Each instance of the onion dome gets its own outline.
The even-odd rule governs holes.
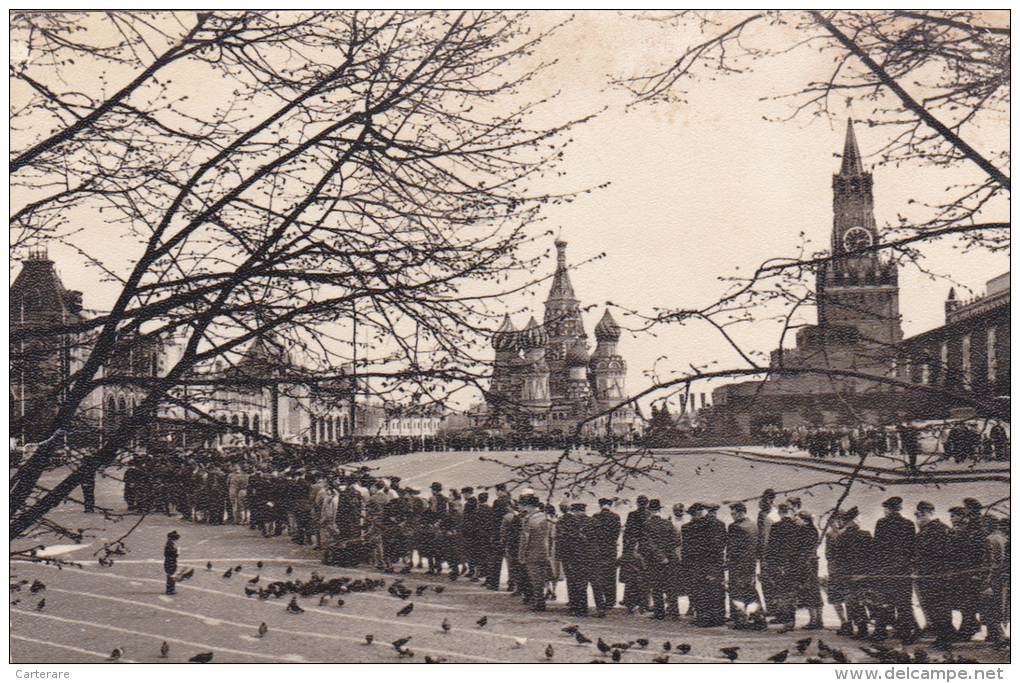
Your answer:
[[[564,358],[566,366],[571,367],[580,367],[588,365],[589,357],[587,351],[583,342],[578,338],[566,353]]]
[[[620,328],[611,315],[609,310],[606,310],[600,321],[596,326],[594,331],[595,337],[597,342],[615,342],[619,341],[621,334]]]
[[[492,344],[496,351],[504,351],[513,350],[517,341],[517,332],[511,320],[509,314],[505,314],[504,318],[500,326],[493,335],[492,340]]]
[[[521,347],[526,349],[541,348],[546,346],[548,342],[548,336],[544,328],[539,325],[533,316],[526,327],[520,332],[521,340]]]

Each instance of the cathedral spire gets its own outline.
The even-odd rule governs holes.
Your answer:
[[[547,301],[564,300],[576,300],[573,288],[569,278],[566,260],[566,250],[567,242],[557,237],[555,242],[555,246],[557,250],[557,267],[554,275],[550,292]]]
[[[840,171],[840,175],[844,176],[858,176],[864,173],[863,165],[854,130],[853,122],[852,118],[848,118],[846,137],[842,159],[842,166]]]

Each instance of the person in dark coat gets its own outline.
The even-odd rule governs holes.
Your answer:
[[[757,525],[747,517],[747,510],[744,503],[738,502],[729,506],[733,520],[727,530],[726,541],[726,562],[730,607],[730,615],[736,628],[747,627],[749,614],[754,613],[759,601],[755,581],[755,573],[757,545]]]
[[[617,548],[621,530],[621,520],[619,515],[612,511],[612,503],[610,499],[603,498],[599,500],[600,511],[593,516],[598,528],[596,539],[596,560],[594,590],[601,594],[604,609],[610,609],[616,604],[617,592],[617,575],[616,570]]]
[[[985,535],[983,525],[983,508],[977,500],[969,498],[964,500],[964,508],[955,507],[950,509],[950,516],[953,527],[952,531],[954,564],[953,571],[955,603],[954,608],[962,613],[962,621],[958,630],[959,640],[968,641],[981,630],[981,623],[978,616],[983,588],[981,566],[984,559]]]
[[[839,514],[830,528],[836,530],[826,536],[826,557],[828,562],[829,578],[826,590],[829,602],[836,607],[842,622],[839,634],[864,639],[868,637],[868,623],[867,600],[871,586],[869,576],[874,570],[874,549],[872,536],[858,526],[858,508],[854,507]]]
[[[596,554],[596,538],[597,524],[586,515],[586,504],[574,502],[556,523],[555,546],[556,561],[562,566],[566,582],[568,595],[568,614],[579,617],[588,615],[588,586],[593,580]],[[605,613],[600,594],[596,602],[596,608],[600,614]]]
[[[801,511],[795,515],[794,520],[798,527],[797,565],[796,570],[798,589],[796,607],[809,609],[809,623],[804,627],[808,630],[817,630],[822,628],[821,610],[822,602],[818,577],[819,567],[817,551],[819,543],[819,535],[809,512]]]
[[[956,583],[951,575],[953,562],[952,553],[952,531],[934,516],[935,507],[929,502],[922,501],[917,504],[915,516],[919,530],[916,537],[915,584],[920,603],[925,619],[927,632],[935,637],[935,647],[942,649],[950,647],[957,634],[952,622],[952,598]]]
[[[504,506],[497,507],[488,505],[488,495],[485,491],[478,495],[479,504],[477,511],[477,541],[480,547],[480,572],[485,578],[485,587],[496,592],[499,588],[503,554],[500,536],[500,526],[502,518],[500,511]]]
[[[876,627],[873,639],[880,641],[888,637],[887,628],[894,625],[895,637],[909,644],[915,639],[917,626],[913,613],[912,599],[913,587],[912,574],[915,551],[915,525],[901,516],[902,498],[893,496],[882,503],[886,515],[877,522],[874,535],[878,578],[874,582],[876,597],[880,604],[876,616]]]
[[[624,528],[622,554],[618,563],[620,567],[620,579],[625,585],[623,604],[630,614],[635,611],[647,611],[649,607],[649,595],[647,578],[645,574],[646,562],[638,551],[638,546],[643,534],[644,523],[648,516],[648,497],[639,494],[636,501],[638,508],[628,513]]]
[[[164,568],[166,575],[166,595],[175,595],[175,581],[174,576],[177,570],[178,551],[176,547],[175,542],[181,538],[176,531],[171,531],[167,536],[167,541],[164,550]]]
[[[679,551],[681,544],[681,535],[671,522],[661,517],[661,501],[654,499],[648,502],[648,516],[643,523],[643,535],[638,549],[645,562],[646,575],[651,592],[654,609],[654,618],[661,620],[667,618],[679,620],[679,612],[677,580],[680,563]]]
[[[799,554],[799,529],[793,519],[793,508],[787,503],[782,503],[778,506],[780,521],[771,525],[769,538],[763,559],[770,572],[773,598],[770,609],[776,620],[784,626],[779,633],[792,631],[794,627],[798,586],[797,579],[797,562]]]
[[[696,537],[684,547],[688,549],[685,559],[690,561],[689,568],[689,577],[693,584],[689,587],[690,600],[696,615],[693,625],[700,627],[713,627],[722,626],[725,622],[726,597],[724,581],[726,536],[726,525],[715,517],[718,506],[700,503],[693,506],[697,511]]]

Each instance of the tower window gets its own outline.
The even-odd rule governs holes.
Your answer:
[[[963,389],[969,391],[972,387],[972,374],[971,351],[971,338],[969,334],[963,337],[961,341],[961,367],[963,379]]]
[[[995,383],[997,376],[997,360],[995,351],[996,337],[996,327],[992,326],[987,331],[986,353],[987,359],[987,378],[990,383]]]

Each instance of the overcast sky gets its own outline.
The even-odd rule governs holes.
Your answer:
[[[608,85],[610,77],[636,74],[677,51],[685,38],[668,27],[615,12],[581,12],[545,44],[545,55],[559,60],[524,95],[530,98],[560,92],[556,106],[547,112],[550,121],[605,110],[592,122],[576,130],[553,189],[578,190],[608,182],[609,186],[563,206],[551,207],[536,232],[550,228],[568,242],[568,260],[577,264],[605,251],[606,257],[578,268],[571,277],[582,306],[600,304],[585,314],[586,328],[593,346],[593,329],[607,300],[629,309],[700,307],[716,299],[726,288],[717,278],[750,271],[769,257],[796,255],[802,232],[816,249],[827,248],[832,220],[831,175],[838,170],[847,117],[865,118],[870,109],[849,101],[830,119],[791,116],[789,102],[765,99],[797,89],[828,65],[824,55],[805,59],[803,53],[758,63],[752,73],[722,76],[691,86],[683,104],[628,106],[630,94]],[[704,324],[624,337],[619,346],[629,365],[628,388],[633,394],[649,385],[645,372],[656,370],[663,379],[697,364],[717,361],[721,367],[737,365],[737,359]],[[873,170],[877,221],[880,227],[916,210],[908,201],[933,198],[961,177],[909,167],[876,166],[874,154],[885,143],[883,129],[858,126],[857,136],[866,164]],[[986,281],[1010,268],[1008,254],[964,253],[948,244],[924,246],[927,267],[980,294]],[[943,323],[943,301],[951,284],[906,268],[900,277],[900,305],[907,337]],[[74,253],[56,246],[51,251],[68,288],[86,291],[86,306],[102,308],[102,295],[95,294],[95,273],[73,267]],[[765,322],[734,330],[734,337],[751,349],[767,353],[777,344],[778,326]],[[507,302],[509,311],[529,304],[540,319],[547,283],[527,297]],[[550,26],[567,16],[561,13],[535,14],[536,26]],[[551,273],[555,266],[551,236],[541,246],[551,253],[544,267]],[[1008,119],[987,133],[990,137],[1008,130]],[[970,140],[980,151],[990,140]],[[522,313],[515,320],[520,326],[528,321]],[[627,318],[616,314],[618,322],[627,327]]]

